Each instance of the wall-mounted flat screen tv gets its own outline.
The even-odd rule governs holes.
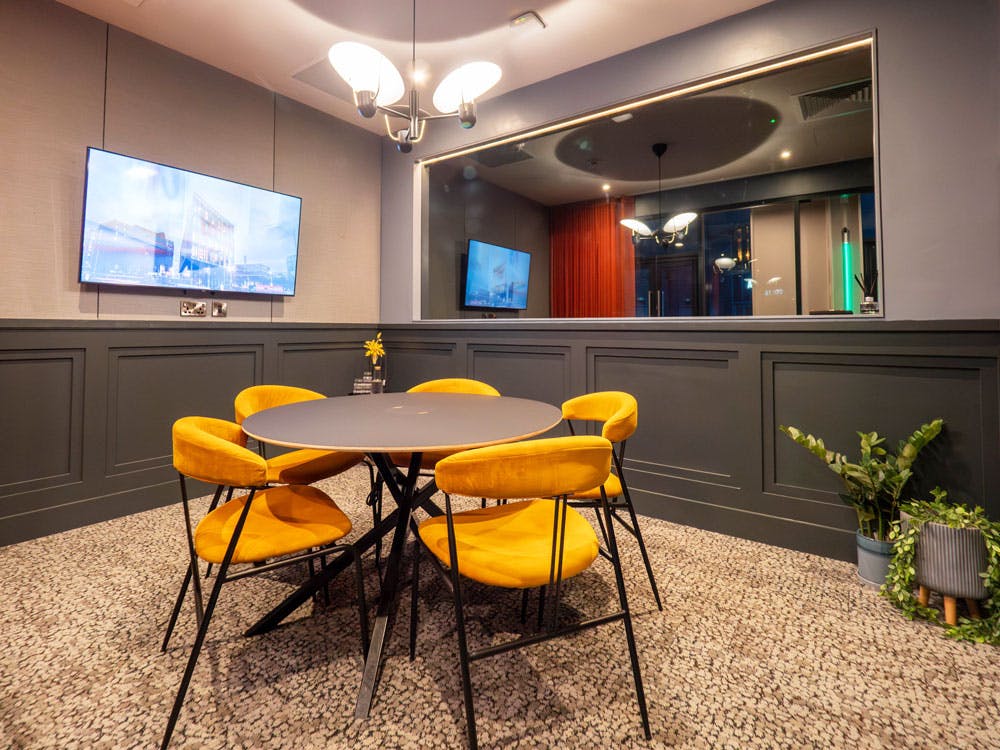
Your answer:
[[[301,207],[300,198],[93,148],[88,148],[80,261],[80,282],[89,283],[289,296],[294,295]]]
[[[531,255],[526,252],[471,239],[468,244],[468,259],[463,306],[478,308],[524,310],[527,306],[528,287]]]

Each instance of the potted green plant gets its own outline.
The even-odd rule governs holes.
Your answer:
[[[989,520],[982,508],[947,502],[947,492],[936,488],[932,492],[933,500],[914,500],[901,507],[901,522],[893,529],[894,551],[881,593],[910,619],[920,618],[940,623],[939,610],[928,606],[930,591],[942,594],[947,636],[1000,645],[1000,522]],[[965,598],[969,611],[969,618],[957,618],[957,601]]]
[[[922,425],[905,440],[900,441],[895,455],[889,453],[882,445],[886,440],[875,432],[858,432],[860,440],[860,456],[858,462],[850,462],[844,454],[828,450],[823,441],[794,427],[780,426],[780,430],[821,460],[842,479],[846,492],[840,494],[841,499],[856,510],[858,521],[856,537],[858,556],[858,573],[862,580],[871,585],[877,586],[883,584],[892,549],[892,543],[889,538],[893,523],[899,520],[899,508],[902,491],[912,476],[912,466],[921,450],[940,433],[944,420],[936,419]]]

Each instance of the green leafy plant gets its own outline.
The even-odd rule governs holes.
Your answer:
[[[915,500],[901,507],[910,517],[904,530],[899,522],[893,525],[894,552],[885,581],[879,592],[910,619],[924,619],[941,624],[939,610],[921,605],[914,593],[916,578],[915,560],[917,544],[925,523],[938,523],[954,528],[975,528],[981,530],[987,549],[987,568],[983,575],[987,598],[984,603],[983,617],[979,620],[960,618],[957,625],[945,625],[947,636],[958,639],[1000,645],[1000,523],[989,520],[980,506],[970,509],[966,505],[947,503],[947,493],[937,488],[932,491],[933,500]]]
[[[936,419],[923,425],[899,444],[895,455],[888,453],[882,445],[886,440],[875,432],[858,432],[860,440],[860,457],[858,462],[850,462],[844,454],[828,450],[823,441],[794,427],[779,426],[780,430],[821,460],[840,477],[847,491],[840,494],[841,500],[856,509],[859,529],[864,536],[887,542],[893,523],[899,519],[900,495],[912,475],[912,466],[920,451],[939,434],[943,426],[943,419]]]

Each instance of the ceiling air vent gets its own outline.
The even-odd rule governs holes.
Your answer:
[[[807,121],[834,117],[871,110],[872,106],[872,83],[870,78],[797,95],[803,119]]]
[[[510,143],[470,154],[469,158],[487,167],[494,168],[534,158],[526,149],[523,142]]]

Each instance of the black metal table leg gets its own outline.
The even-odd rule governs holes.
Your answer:
[[[312,577],[248,629],[243,635],[249,637],[268,632],[276,627],[297,608],[311,599],[313,594],[352,564],[350,555],[341,555]],[[399,510],[395,510],[382,520],[380,524],[364,534],[355,544],[360,553],[373,548],[378,540],[396,526],[399,514]]]
[[[428,500],[437,490],[432,478],[418,492],[416,486],[423,454],[413,453],[407,473],[400,483],[387,457],[377,453],[371,456],[383,477],[397,505],[398,516],[385,569],[385,575],[371,640],[355,710],[355,718],[368,718],[378,680],[383,653],[391,633],[400,593],[399,586],[402,568],[402,555],[408,533],[409,520],[414,507],[418,507]]]

